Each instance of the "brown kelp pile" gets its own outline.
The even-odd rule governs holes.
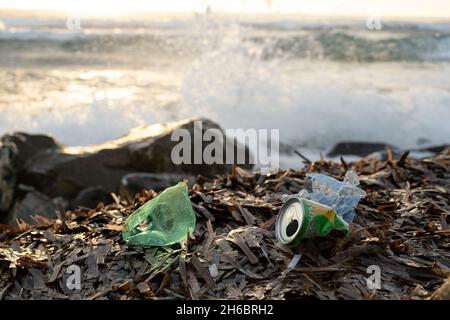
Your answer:
[[[446,150],[436,157],[420,160],[408,159],[407,153],[398,160],[361,160],[353,163],[320,161],[306,164],[303,170],[288,170],[269,175],[248,172],[235,166],[231,175],[208,179],[200,177],[189,193],[197,218],[195,233],[184,242],[170,247],[129,247],[122,241],[121,232],[124,220],[138,207],[157,195],[153,190],[142,191],[132,201],[115,196],[115,203],[60,214],[53,220],[37,216],[38,225],[32,227],[20,222],[18,227],[1,226],[0,245],[0,299],[212,299],[216,298],[237,299],[301,299],[308,298],[331,299],[428,299],[434,295],[450,275],[450,193],[450,151]],[[356,208],[357,214],[348,237],[334,237],[310,239],[294,250],[278,244],[274,234],[275,217],[282,203],[281,195],[296,193],[305,187],[305,174],[309,172],[321,172],[340,179],[350,167],[361,177],[361,184],[367,195]],[[380,273],[380,290],[367,285],[368,266],[378,266]],[[74,265],[80,272],[80,288],[67,286],[73,276]]]

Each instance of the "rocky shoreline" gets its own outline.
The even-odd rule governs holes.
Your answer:
[[[421,160],[409,159],[406,153],[396,161],[389,155],[386,161],[372,159],[346,163],[319,161],[308,163],[303,170],[281,170],[275,174],[263,175],[234,167],[231,174],[203,180],[190,188],[189,193],[197,219],[194,235],[184,245],[144,248],[126,246],[121,236],[124,220],[137,208],[158,194],[152,190],[144,190],[130,200],[117,196],[113,203],[92,209],[81,209],[63,214],[57,219],[39,218],[39,225],[31,226],[22,223],[19,227],[0,226],[0,300],[37,299],[257,299],[445,299],[448,286],[445,282],[450,273],[449,230],[450,149],[436,156]],[[298,193],[305,185],[307,172],[321,172],[342,180],[349,167],[357,172],[366,195],[356,207],[357,215],[351,226],[349,237],[309,239],[296,249],[290,249],[278,243],[274,234],[275,219],[281,204],[281,195]],[[367,286],[368,268],[375,265],[381,269],[380,289],[372,290]],[[81,284],[79,289],[67,288],[68,270],[75,266],[80,270]]]
[[[171,133],[178,128],[187,129],[191,134],[195,130],[194,119],[177,122],[153,125],[132,130],[126,135],[118,139],[99,145],[83,147],[70,147],[64,146],[53,138],[45,135],[35,135],[17,132],[3,135],[0,139],[0,223],[15,225],[18,219],[30,223],[34,223],[33,215],[37,214],[47,217],[55,218],[55,213],[61,213],[81,207],[94,208],[100,203],[108,204],[113,201],[111,192],[131,199],[137,193],[145,189],[162,190],[184,179],[194,183],[199,175],[209,178],[219,174],[229,173],[232,167],[228,164],[187,164],[177,165],[172,162],[170,156],[172,148],[177,142],[171,141]],[[390,156],[394,159],[399,159],[403,151],[385,143],[341,142],[331,149],[327,156],[334,157],[351,155],[382,160],[387,158],[387,149],[391,150]],[[202,119],[203,132],[211,128],[222,130],[219,125],[209,120]],[[239,145],[235,140],[235,150],[244,150],[246,156],[250,157],[248,147]],[[281,145],[280,151],[296,156],[292,148]],[[445,146],[421,150],[422,151],[436,153],[441,152]],[[222,147],[225,155],[227,142],[223,142]]]
[[[49,217],[55,217],[54,213],[82,207],[95,208],[99,202],[109,203],[114,200],[110,197],[112,192],[131,197],[136,193],[144,189],[161,190],[185,178],[194,181],[194,177],[198,175],[208,177],[229,172],[232,166],[225,164],[187,164],[175,165],[171,160],[171,150],[177,142],[171,141],[171,133],[176,129],[187,129],[191,134],[195,130],[192,119],[178,122],[154,125],[135,129],[128,134],[116,140],[99,145],[84,147],[65,147],[50,136],[21,133],[6,134],[0,138],[0,222],[13,225],[17,219],[32,223],[31,215],[38,214]],[[211,128],[220,129],[218,125],[208,120],[202,119],[203,131]],[[234,143],[238,151],[242,148],[239,144]],[[247,155],[249,150],[243,150]]]

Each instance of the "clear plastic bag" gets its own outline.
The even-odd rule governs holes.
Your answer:
[[[352,222],[356,214],[354,209],[362,198],[364,198],[366,194],[362,189],[358,187],[359,183],[358,175],[353,170],[349,170],[346,174],[344,180],[340,181],[324,174],[311,173],[306,175],[312,180],[312,192],[309,192],[305,189],[301,190],[298,194],[294,195],[285,196],[281,199],[285,201],[293,197],[303,198],[318,202],[333,208],[336,212],[339,215],[349,224]]]

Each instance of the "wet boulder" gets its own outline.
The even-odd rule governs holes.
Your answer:
[[[70,204],[70,209],[75,209],[80,207],[91,208],[96,208],[99,203],[107,204],[112,202],[113,200],[110,194],[101,186],[93,186],[85,189],[81,190],[75,198]]]
[[[161,190],[186,178],[194,180],[197,175],[209,177],[230,172],[232,164],[237,162],[238,154],[244,155],[247,165],[239,164],[246,168],[252,168],[248,147],[240,145],[235,139],[227,139],[218,124],[202,118],[200,127],[197,120],[188,119],[183,121],[152,125],[133,129],[127,134],[115,140],[98,145],[75,147],[64,146],[51,137],[43,135],[33,135],[22,133],[9,134],[2,137],[0,147],[0,220],[7,215],[14,221],[17,217],[27,216],[34,211],[50,212],[54,208],[51,200],[60,197],[69,203],[69,208],[73,209],[78,206],[95,207],[98,202],[111,202],[110,192],[119,192],[119,185],[129,197],[143,189],[152,189]],[[225,161],[228,150],[233,150],[232,163],[200,161],[194,155],[203,155],[206,148],[211,145],[211,140],[203,141],[203,135],[209,129],[214,129],[222,134],[224,139],[218,139],[214,153],[221,155]],[[183,139],[173,139],[173,134],[181,131],[188,138],[183,145],[187,147],[180,153],[185,161],[181,163],[173,159],[173,150]],[[20,196],[15,194],[18,185],[27,185],[38,193],[28,195],[22,190]],[[14,206],[13,214],[6,214]],[[48,201],[48,206],[40,205]]]
[[[195,177],[191,175],[187,174],[177,173],[179,174],[169,173],[153,173],[138,172],[125,175],[121,180],[119,191],[121,195],[132,199],[134,195],[140,191],[146,189],[152,189],[156,191],[161,191],[185,179],[191,184],[195,181]]]
[[[0,214],[8,211],[12,205],[14,198],[14,196],[17,178],[16,169],[17,147],[12,143],[5,140],[0,142]]]
[[[193,175],[201,174],[210,177],[218,174],[222,174],[230,171],[232,165],[226,164],[186,163],[176,164],[171,157],[173,147],[180,141],[172,141],[171,137],[174,130],[185,129],[194,137],[195,123],[191,120],[160,125],[154,125],[133,130],[128,134],[116,140],[99,145],[83,147],[64,147],[47,152],[38,153],[30,158],[25,164],[21,177],[26,184],[34,186],[38,190],[52,197],[59,196],[74,198],[82,190],[92,186],[102,186],[107,193],[117,191],[122,177],[133,172],[162,173],[160,172]],[[218,125],[208,120],[202,120],[202,131],[212,128],[221,130]],[[202,142],[202,151],[207,144]],[[236,144],[238,149],[243,149],[240,145]],[[192,140],[192,155],[194,148]],[[248,155],[248,150],[243,151]],[[222,148],[226,149],[224,143]]]
[[[53,199],[44,194],[34,190],[25,194],[23,198],[16,200],[9,214],[9,223],[11,224],[17,220],[22,220],[28,223],[33,223],[37,222],[32,218],[37,215],[38,215],[50,218],[56,218],[56,210],[63,211],[66,209],[67,202],[63,199],[59,197]]]
[[[360,142],[349,142],[340,142],[335,145],[327,154],[328,157],[332,157],[349,155],[363,157],[367,156],[376,152],[384,151],[389,148],[392,150],[398,149],[388,144],[384,143]]]

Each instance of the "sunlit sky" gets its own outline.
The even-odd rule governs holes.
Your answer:
[[[194,12],[202,11],[208,6],[214,11],[236,13],[270,13],[334,15],[356,15],[379,14],[390,16],[407,17],[450,17],[450,0],[0,0],[0,9],[31,9],[80,11],[100,14],[113,13],[120,13],[126,11],[167,12]]]

